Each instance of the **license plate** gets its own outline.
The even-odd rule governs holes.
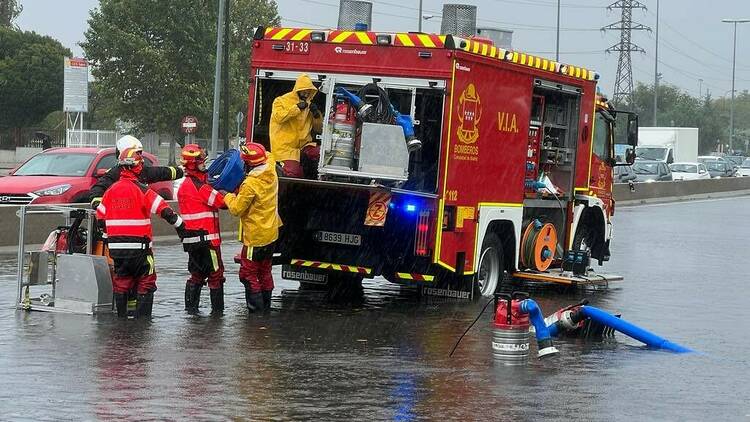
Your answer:
[[[345,245],[360,246],[362,240],[360,235],[351,234],[334,232],[322,231],[316,231],[313,236],[314,240],[325,243],[341,244]]]
[[[284,52],[288,54],[295,54],[308,55],[310,51],[310,46],[309,42],[305,41],[287,41],[285,44]]]

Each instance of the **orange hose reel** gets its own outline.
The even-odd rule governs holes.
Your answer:
[[[553,262],[555,253],[557,246],[557,234],[554,225],[550,223],[543,223],[535,218],[527,227],[524,232],[522,239],[521,263],[524,267],[539,271],[544,271],[548,269]]]

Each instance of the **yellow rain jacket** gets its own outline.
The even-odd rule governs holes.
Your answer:
[[[312,144],[311,129],[315,128],[320,133],[322,126],[322,117],[315,119],[310,111],[309,105],[314,95],[307,99],[308,107],[301,111],[297,105],[300,101],[297,92],[307,90],[313,90],[317,94],[317,89],[308,75],[303,74],[298,77],[292,91],[277,98],[273,101],[269,132],[271,152],[277,162],[287,160],[300,161],[300,151],[306,144]]]
[[[254,168],[249,172],[241,185],[237,194],[229,193],[224,196],[224,201],[230,213],[240,218],[241,231],[243,244],[250,247],[258,247],[267,245],[277,240],[280,227],[282,223],[278,213],[278,178],[276,173],[274,160],[270,157],[267,163]]]

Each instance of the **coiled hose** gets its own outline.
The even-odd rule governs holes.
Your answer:
[[[393,124],[395,119],[390,99],[386,91],[375,83],[370,83],[365,85],[357,92],[357,96],[369,104],[373,106],[373,110],[368,119],[371,123]],[[369,97],[378,97],[375,103],[365,99]]]

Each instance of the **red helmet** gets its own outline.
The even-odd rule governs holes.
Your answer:
[[[243,161],[247,164],[254,167],[262,164],[266,163],[267,159],[267,153],[265,148],[260,143],[249,142],[243,145],[240,145],[240,156]]]
[[[187,169],[197,169],[201,171],[205,170],[205,163],[207,156],[205,152],[199,145],[195,144],[188,144],[183,147],[181,154],[181,164]]]
[[[128,147],[121,151],[118,157],[118,164],[124,166],[137,166],[143,162],[142,153],[142,148],[137,147]]]

